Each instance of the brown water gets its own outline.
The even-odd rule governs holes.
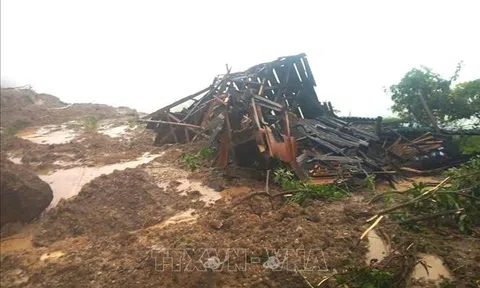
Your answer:
[[[195,222],[198,217],[198,214],[195,214],[195,210],[193,209],[189,209],[186,211],[184,211],[177,214],[159,223],[149,227],[148,229],[160,229],[165,227],[169,225],[172,225],[184,222]]]
[[[112,126],[114,125],[107,125],[99,128],[98,132],[113,138],[117,138],[122,137],[126,134],[127,134],[127,131],[130,130],[130,126],[128,125],[124,125],[113,127]],[[136,127],[132,127],[133,130]]]
[[[428,274],[423,265],[417,264],[414,269],[411,276],[412,278],[417,279],[423,278],[426,280],[434,280],[438,285],[441,281],[441,275],[446,278],[452,279],[452,276],[450,272],[447,267],[443,264],[443,260],[439,257],[433,254],[429,254],[419,253],[418,255],[421,259],[427,266],[428,270]]]
[[[200,200],[206,203],[206,206],[209,206],[222,197],[220,192],[218,192],[206,186],[204,186],[199,182],[190,181],[187,179],[180,179],[176,181],[179,181],[181,184],[175,188],[185,194],[190,191],[198,191],[201,195]]]
[[[388,244],[377,234],[375,230],[371,230],[367,235],[369,243],[368,251],[366,255],[366,264],[370,264],[371,260],[376,259],[380,261],[386,257],[390,251],[390,248]]]
[[[77,167],[69,169],[61,170],[56,171],[48,175],[39,175],[39,177],[50,185],[53,191],[53,199],[49,207],[54,207],[62,198],[67,199],[74,196],[79,193],[79,192],[84,185],[102,174],[109,174],[116,170],[123,170],[127,168],[132,168],[151,161],[161,155],[151,155],[147,153],[133,161],[119,163],[97,167]]]
[[[29,140],[35,143],[42,144],[60,144],[67,143],[74,139],[77,135],[76,131],[67,128],[66,124],[56,126],[54,125],[45,126],[41,127],[35,131],[32,131],[32,133],[19,133],[18,136],[24,139]]]
[[[22,160],[21,159],[23,158],[17,157],[9,157],[8,160],[9,160],[15,164],[22,164]]]

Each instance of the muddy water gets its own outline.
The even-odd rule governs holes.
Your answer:
[[[151,155],[147,153],[133,161],[119,163],[97,167],[77,167],[69,169],[60,170],[48,175],[38,175],[41,179],[50,184],[53,191],[53,199],[49,207],[53,207],[63,198],[67,199],[77,194],[86,183],[103,174],[109,174],[116,170],[123,170],[127,168],[132,168],[151,161],[161,155]]]
[[[367,235],[369,243],[368,251],[366,257],[366,264],[370,264],[371,260],[376,259],[380,261],[386,257],[390,251],[390,248],[388,244],[377,234],[375,230],[371,230]]]
[[[201,195],[200,200],[206,203],[207,206],[211,205],[222,197],[220,192],[218,192],[208,187],[204,186],[199,182],[193,182],[186,179],[178,179],[180,180],[176,180],[181,183],[176,189],[179,191],[184,191],[182,192],[186,194],[186,192],[191,191],[198,191]]]
[[[23,158],[17,157],[9,157],[8,160],[9,160],[15,164],[22,164],[22,160],[21,159]]]
[[[198,214],[195,214],[195,210],[193,209],[189,209],[186,211],[184,211],[177,214],[159,223],[148,228],[149,229],[160,229],[166,227],[166,226],[180,223],[185,222],[195,222],[198,217]]]
[[[109,126],[101,127],[98,132],[108,136],[114,138],[122,137],[125,133],[126,134],[130,127],[127,125],[121,125],[123,126],[111,127]]]
[[[75,131],[67,129],[65,125],[59,126],[45,126],[40,128],[32,133],[19,133],[18,136],[24,139],[29,140],[35,143],[42,144],[60,144],[67,143],[74,139],[77,135]]]
[[[423,265],[419,264],[416,265],[412,274],[412,278],[417,279],[423,278],[426,280],[434,280],[438,285],[441,281],[441,276],[447,278],[452,279],[452,275],[448,269],[443,263],[442,259],[435,255],[429,254],[419,253],[418,255],[421,259],[427,266],[428,270],[428,274]]]

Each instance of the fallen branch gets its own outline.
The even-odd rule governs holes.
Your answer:
[[[373,224],[366,230],[365,231],[361,236],[360,239],[361,240],[373,229],[377,226],[382,219],[383,219],[384,215],[380,215],[382,216],[379,216]]]
[[[408,206],[421,200],[424,200],[430,197],[450,180],[450,177],[446,177],[443,181],[433,188],[425,192],[409,201],[399,204],[383,210],[377,213],[376,215],[366,221],[369,222],[374,220],[378,217],[398,209]]]
[[[244,201],[249,199],[255,196],[266,196],[272,198],[279,196],[281,196],[299,192],[306,191],[308,190],[306,189],[299,189],[297,190],[291,190],[275,193],[277,194],[270,194],[269,192],[265,191],[259,191],[248,194],[238,201],[235,205],[237,205]]]
[[[456,194],[469,198],[480,201],[480,198],[469,194],[456,191],[441,191],[437,193],[440,194]]]
[[[300,275],[310,288],[314,288],[314,287],[302,273],[297,269],[294,270]]]
[[[406,224],[418,222],[432,219],[447,215],[454,214],[460,214],[464,212],[464,211],[463,207],[462,209],[457,209],[445,211],[429,215],[414,217],[400,221],[399,220],[398,224]]]

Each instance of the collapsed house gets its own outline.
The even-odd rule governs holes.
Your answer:
[[[426,156],[443,149],[443,140],[435,137],[430,133],[425,134],[416,139],[410,140],[397,133],[396,138],[382,136],[381,126],[376,132],[361,128],[335,115],[331,103],[319,101],[315,91],[316,82],[305,54],[300,54],[295,56],[281,57],[274,61],[253,66],[245,71],[233,73],[227,68],[227,73],[216,77],[210,86],[192,95],[183,98],[144,117],[143,121],[147,123],[147,128],[156,131],[155,145],[161,145],[167,143],[187,143],[206,140],[210,147],[214,147],[217,154],[215,166],[225,168],[229,166],[246,167],[256,169],[267,169],[274,161],[279,160],[288,165],[301,180],[309,178],[325,181],[341,178],[374,174],[387,178],[400,171],[418,171],[418,167],[410,168],[404,165],[421,156]],[[184,108],[178,111],[178,107]]]

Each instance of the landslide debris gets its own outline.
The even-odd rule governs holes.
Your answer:
[[[88,235],[98,237],[125,231],[130,231],[150,226],[163,221],[177,210],[188,209],[185,205],[180,203],[183,198],[188,198],[159,187],[147,173],[138,168],[128,169],[121,171],[117,170],[110,174],[101,176],[93,180],[84,186],[76,197],[66,200],[61,200],[56,207],[50,210],[41,221],[41,231],[34,236],[34,243],[40,247],[68,237],[76,237],[82,235]]]
[[[51,202],[53,198],[53,194],[52,190],[48,184],[40,179],[34,172],[27,169],[20,165],[15,164],[3,158],[0,165],[1,175],[0,203],[1,207],[1,226],[7,223],[20,222],[24,223],[29,222],[39,216]]]

